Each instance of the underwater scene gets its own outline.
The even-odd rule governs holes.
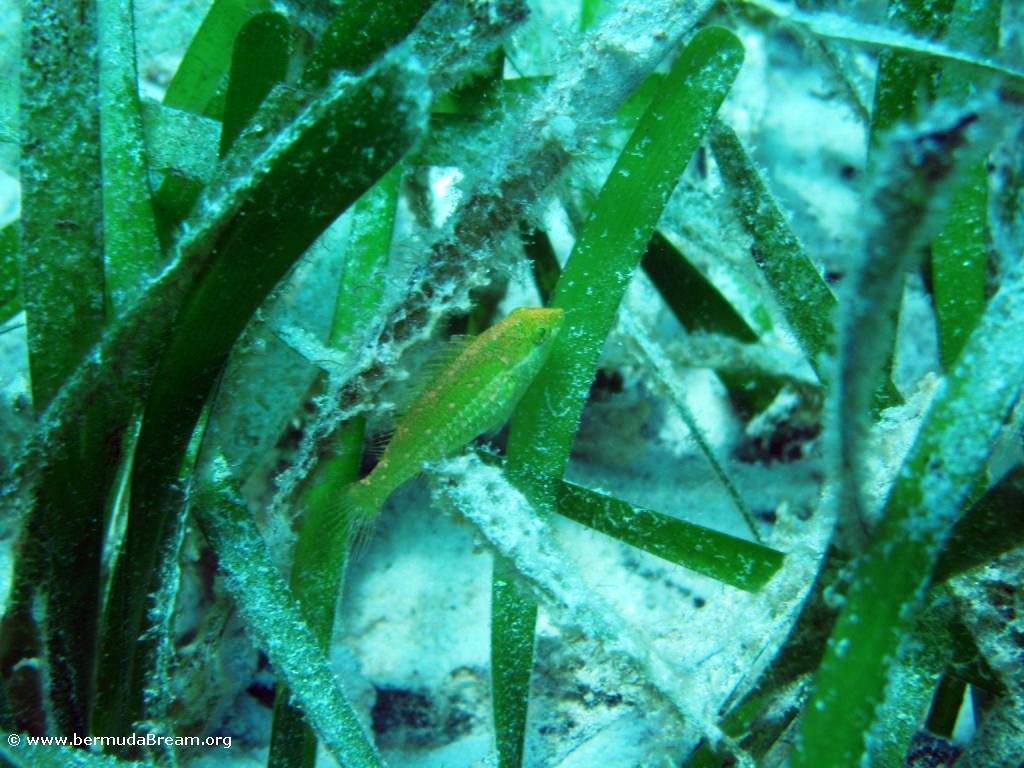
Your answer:
[[[315,768],[1023,768],[1024,748],[1024,3],[1002,0],[0,0],[0,765],[16,768]]]

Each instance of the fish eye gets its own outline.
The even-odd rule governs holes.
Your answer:
[[[534,336],[534,340],[535,344],[541,344],[545,341],[547,333],[547,329],[544,327],[540,327],[535,331]]]

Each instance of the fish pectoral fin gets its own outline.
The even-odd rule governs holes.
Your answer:
[[[439,348],[429,359],[426,364],[418,368],[415,380],[407,382],[401,396],[401,402],[396,404],[393,415],[396,425],[402,421],[412,406],[424,392],[431,388],[451,367],[453,362],[470,346],[475,337],[459,335],[451,337],[440,344]]]
[[[368,454],[376,459],[380,459],[389,444],[394,436],[395,432],[395,428],[388,428],[374,433],[366,442],[364,449]]]
[[[353,561],[361,557],[366,550],[373,537],[376,522],[379,516],[380,506],[369,502],[359,492],[360,485],[352,484],[342,494],[338,520],[345,528],[348,542],[349,560]]]

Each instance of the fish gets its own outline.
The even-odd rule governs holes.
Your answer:
[[[562,309],[525,307],[513,310],[508,316],[479,335],[461,343],[454,342],[450,353],[442,357],[436,372],[400,418],[392,437],[371,473],[342,490],[342,517],[356,550],[369,534],[373,523],[387,499],[396,489],[420,472],[424,464],[450,456],[480,435],[497,429],[509,419],[516,405],[547,361],[554,339],[563,327]]]

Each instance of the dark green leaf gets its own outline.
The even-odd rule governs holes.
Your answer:
[[[331,754],[345,768],[378,768],[383,765],[374,746],[336,680],[315,633],[305,621],[288,587],[271,559],[265,543],[244,503],[230,485],[228,470],[219,459],[214,459],[211,474],[203,480],[196,499],[195,510],[204,532],[218,556],[219,564],[228,576],[227,585],[236,600],[256,643],[265,651],[276,671],[288,685],[297,702]]]
[[[534,279],[543,305],[548,305],[550,301],[561,272],[561,268],[549,237],[542,229],[531,229],[523,225],[522,240],[526,254],[531,260]]]
[[[491,653],[491,679],[499,768],[519,768],[522,761],[529,700],[535,629],[538,607],[532,596],[521,584],[513,567],[497,555],[494,560],[492,580]]]
[[[563,475],[579,416],[596,369],[602,345],[611,328],[621,298],[651,236],[668,198],[737,74],[743,57],[743,47],[731,32],[713,26],[700,31],[678,57],[620,155],[558,281],[552,305],[565,310],[565,328],[554,342],[549,359],[512,417],[508,447],[510,477],[530,489],[531,500],[543,508],[553,505],[554,483]],[[520,686],[528,677],[528,657],[522,656],[519,669],[492,664],[493,687],[504,699],[495,705],[500,745],[521,745],[527,693]],[[533,623],[519,596],[499,589],[495,594],[509,596],[509,605],[495,604],[492,610],[492,632],[506,637],[512,648],[532,647]],[[504,765],[513,768],[514,753],[501,756]],[[557,416],[545,404],[561,403]],[[516,619],[511,623],[500,622],[505,615]]]
[[[641,261],[644,270],[682,326],[687,329],[712,331],[732,336],[742,341],[757,341],[758,335],[735,310],[708,279],[670,242],[656,230]]]
[[[0,232],[0,324],[5,323],[21,310],[19,248],[18,222],[13,222],[6,225]]]
[[[992,299],[941,392],[937,394],[885,504],[881,526],[870,549],[859,562],[824,659],[816,675],[814,694],[805,711],[792,768],[812,768],[828,763],[857,764],[866,748],[866,739],[885,688],[888,669],[895,659],[907,627],[917,614],[943,543],[956,521],[959,512],[982,473],[992,445],[1024,381],[1024,360],[1018,352],[1024,342],[1019,320],[1024,309],[1024,290],[1020,268],[1005,277],[1005,283]]]
[[[163,261],[152,202],[140,103],[138,95],[132,3],[121,0],[97,0],[99,24],[100,58],[99,68],[101,147],[103,190],[103,228],[105,259],[106,289],[110,311],[118,314],[134,299]]]
[[[331,22],[303,74],[302,83],[305,87],[322,88],[334,73],[340,71],[355,73],[363,71],[390,47],[407,36],[430,7],[435,0],[399,0],[387,4],[374,0],[347,0]]]
[[[254,311],[307,247],[349,205],[400,158],[421,131],[426,112],[421,100],[424,84],[399,66],[388,66],[338,92],[326,95],[290,136],[288,144],[272,146],[269,166],[254,184],[242,208],[219,234],[209,267],[185,300],[150,390],[137,449],[130,510],[122,553],[112,583],[104,668],[99,675],[106,717],[101,726],[115,733],[142,716],[142,697],[146,652],[136,639],[144,630],[147,594],[156,587],[153,581],[159,553],[181,499],[175,483],[187,441],[227,355]]]
[[[777,550],[672,517],[632,505],[624,501],[563,481],[558,486],[556,497],[557,512],[579,523],[676,564],[744,590],[755,591],[764,586],[782,565],[785,555]]]
[[[755,241],[752,256],[764,274],[789,325],[816,372],[821,376],[822,357],[836,350],[833,315],[837,301],[818,270],[809,258],[750,157],[733,130],[721,121],[716,121],[709,134],[716,161],[727,185],[743,224]]]
[[[33,406],[40,415],[101,335],[105,318],[99,108],[98,26],[95,2],[53,4],[42,0],[22,2],[21,139],[21,290],[27,325]],[[61,732],[84,732],[89,717],[100,579],[99,566],[107,512],[103,475],[82,474],[97,454],[116,450],[117,437],[100,429],[102,406],[71,415],[76,442],[68,448],[69,464],[45,476],[36,496],[32,518],[26,528],[3,631],[4,669],[8,672],[24,658],[47,656],[50,673],[47,705]],[[41,703],[30,693],[26,700],[11,696],[19,727],[35,717],[31,711]],[[32,613],[41,599],[46,607],[45,637],[41,638]]]
[[[235,39],[229,82],[225,98],[225,106],[220,141],[220,156],[225,155],[237,137],[247,125],[267,95],[274,86],[285,80],[291,52],[291,28],[286,18],[280,14],[271,12],[256,15],[246,22]]]
[[[932,242],[931,257],[932,281],[941,357],[944,367],[951,367],[984,310],[989,255],[988,210],[988,170],[986,161],[982,160],[967,170],[953,191],[946,224]],[[991,55],[998,49],[1002,0],[986,0],[981,3],[956,0],[946,39],[951,43]],[[991,79],[961,65],[947,64],[942,70],[938,91],[939,97],[962,103],[980,90]]]
[[[632,273],[643,255],[668,197],[738,72],[744,52],[738,40],[729,31],[715,27],[703,29],[683,51],[617,161],[560,277],[551,306],[565,310],[565,331],[556,339],[548,362],[523,399],[512,420],[509,443],[512,476],[552,482],[563,474],[578,420],[595,371],[602,346]],[[562,404],[556,417],[546,405],[550,401]],[[631,200],[630,206],[622,206],[621,200]]]
[[[166,92],[163,103],[167,106],[219,119],[222,115],[215,109],[211,109],[215,96],[225,83],[230,67],[234,41],[238,33],[247,21],[257,14],[272,10],[272,3],[268,0],[215,0],[194,37]]]
[[[342,589],[349,544],[347,527],[338,523],[337,499],[343,488],[358,479],[366,425],[364,416],[356,416],[341,428],[332,452],[325,456],[309,491],[303,495],[303,521],[293,555],[290,586],[322,650],[326,652],[334,622],[335,608]],[[341,285],[338,292],[329,340],[330,346],[342,349],[349,343],[360,319],[371,316],[382,295],[384,287],[384,269],[387,263],[398,202],[402,165],[397,165],[355,204],[352,214],[353,221]],[[289,702],[289,691],[281,685],[276,693],[269,768],[313,767],[316,751],[316,739],[297,708]]]
[[[880,55],[870,130],[870,145],[876,147],[882,134],[900,122],[913,120],[920,103],[932,100],[939,64],[898,50],[886,50]],[[888,14],[890,23],[927,38],[937,38],[946,26],[954,0],[890,0]]]
[[[156,173],[173,173],[192,178],[204,184],[212,175],[218,162],[219,133],[222,127],[218,121],[151,101],[143,101],[142,106],[145,137],[151,172]]]
[[[989,490],[973,505],[956,525],[937,562],[934,577],[936,581],[942,581],[982,564],[1019,545],[1024,541],[1024,467],[1018,467]]]

